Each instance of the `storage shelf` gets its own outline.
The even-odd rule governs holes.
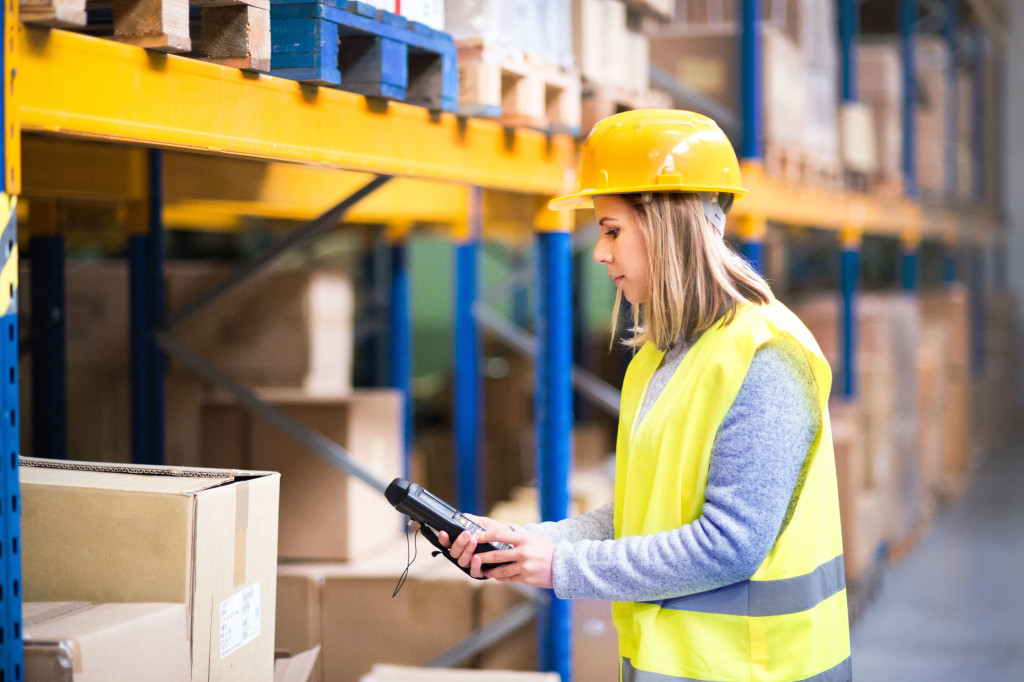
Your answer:
[[[181,57],[164,55],[110,41],[63,31],[20,25],[16,36],[18,124],[26,131],[302,163],[554,196],[566,189],[566,170],[574,165],[573,139],[567,135],[547,135],[533,130],[510,130],[494,122],[435,113],[403,103],[373,101],[351,93],[308,85]]]

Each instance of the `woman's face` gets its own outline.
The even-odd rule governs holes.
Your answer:
[[[600,236],[593,253],[594,262],[607,266],[610,277],[631,304],[642,303],[649,277],[649,265],[647,249],[632,209],[626,201],[617,195],[600,195],[593,198],[595,214],[600,230]]]

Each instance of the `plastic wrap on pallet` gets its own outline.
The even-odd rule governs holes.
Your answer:
[[[529,56],[565,68],[572,67],[570,9],[569,0],[446,0],[444,6],[445,29],[457,41],[478,40],[487,46],[486,60],[497,62]]]
[[[440,31],[445,30],[445,0],[401,0],[400,3],[390,3],[397,6],[398,13],[410,21],[420,23]]]
[[[923,196],[942,196],[946,194],[945,179],[946,160],[945,149],[947,143],[946,126],[946,114],[948,97],[947,74],[950,62],[950,54],[945,38],[923,36],[917,39],[916,54],[916,68],[918,95],[917,102],[917,176],[919,188]]]
[[[884,178],[898,180],[902,175],[902,87],[901,64],[898,46],[891,42],[865,41],[858,45],[858,99],[872,108],[876,141],[876,155],[879,175]]]

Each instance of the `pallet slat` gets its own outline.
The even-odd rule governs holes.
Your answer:
[[[454,111],[457,105],[458,84],[455,46],[448,35],[389,12],[379,11],[364,3],[351,2],[338,4],[284,0],[272,6],[272,74],[314,84],[331,86],[365,95],[400,100],[437,110]]]

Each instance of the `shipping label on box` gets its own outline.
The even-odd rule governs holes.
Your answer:
[[[273,632],[276,578],[278,490],[280,477],[278,473],[86,463],[22,458],[20,473],[22,498],[23,582],[25,599],[39,601],[70,600],[97,602],[163,602],[184,604],[191,647],[192,680],[246,680],[271,678],[273,670]]]

